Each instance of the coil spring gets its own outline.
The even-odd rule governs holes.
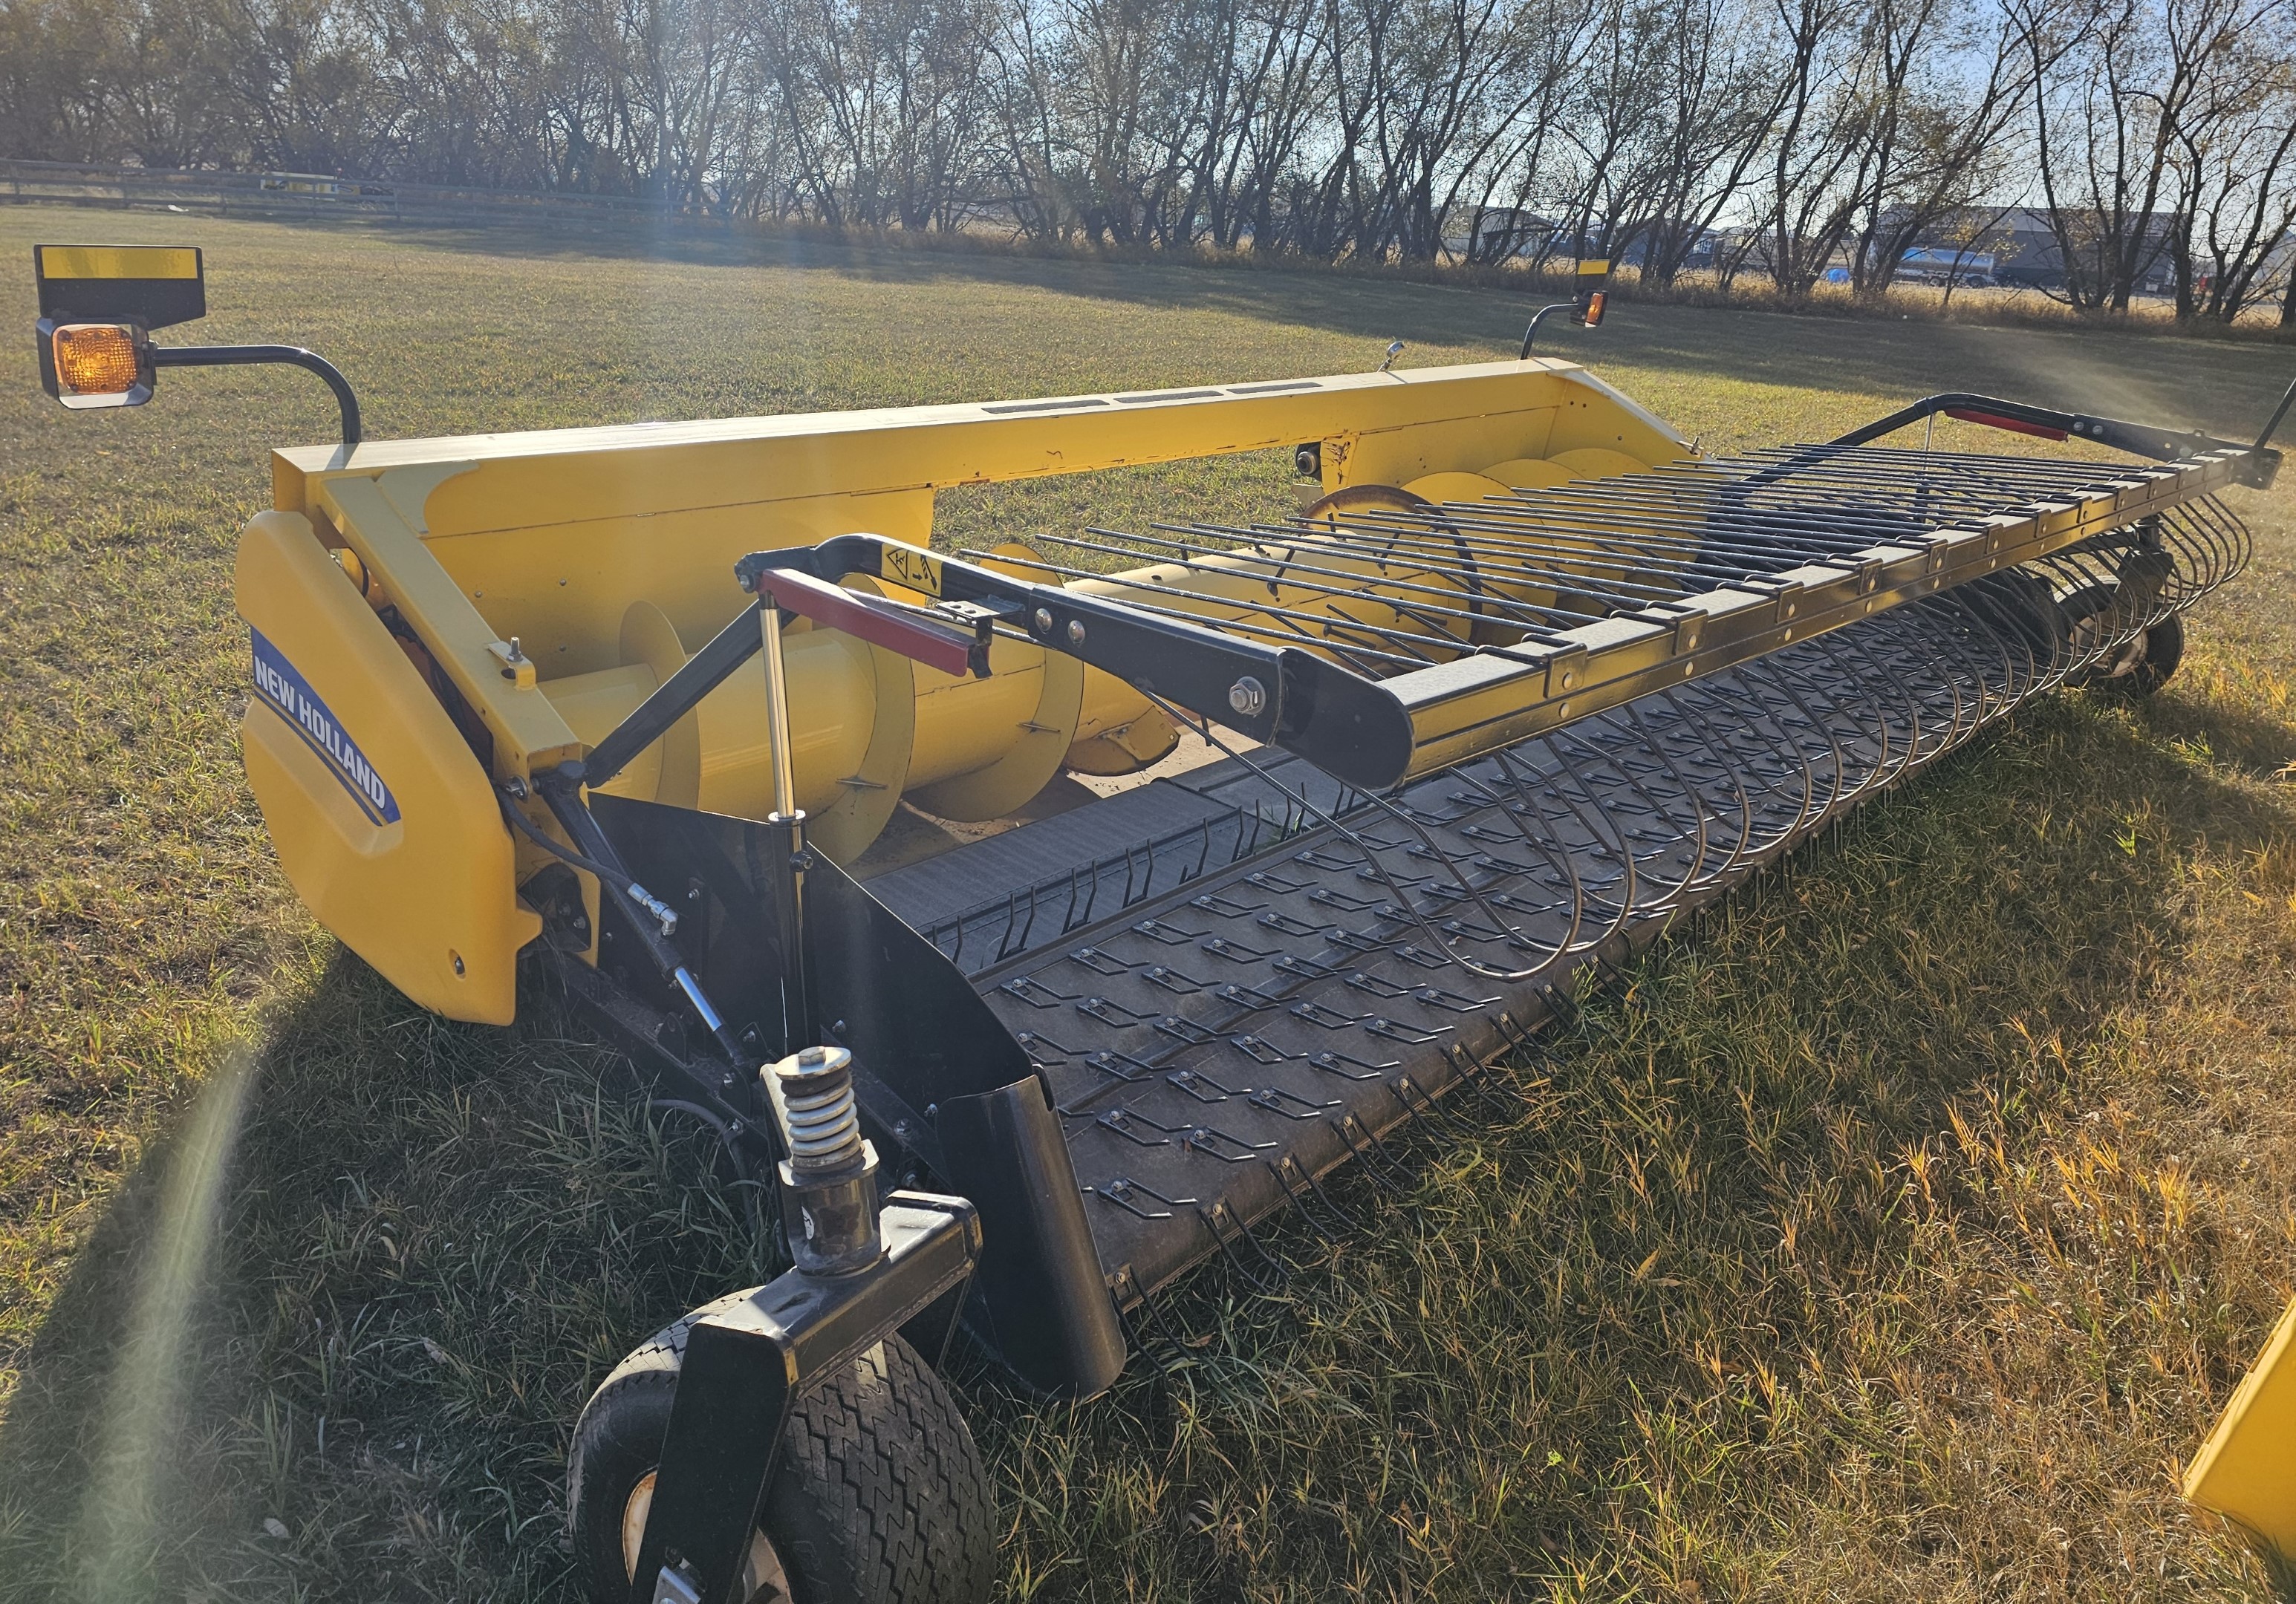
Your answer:
[[[843,1048],[808,1047],[768,1067],[766,1078],[793,1169],[824,1170],[842,1167],[862,1159],[863,1147],[850,1070],[851,1054]]]

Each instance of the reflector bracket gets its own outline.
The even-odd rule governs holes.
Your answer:
[[[203,259],[199,248],[175,246],[97,245],[35,245],[34,253],[41,317],[63,322],[135,321],[149,331],[193,320],[205,315]]]

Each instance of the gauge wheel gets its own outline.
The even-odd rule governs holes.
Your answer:
[[[751,1604],[979,1604],[990,1592],[995,1552],[992,1500],[976,1446],[945,1386],[906,1342],[890,1333],[798,1402],[747,1557],[741,1598]],[[686,1336],[694,1321],[750,1296],[742,1292],[697,1309],[629,1354],[594,1393],[577,1420],[570,1458],[568,1494],[571,1545],[584,1587],[596,1604],[627,1604]]]
[[[2174,675],[2181,660],[2185,642],[2181,616],[2172,611],[2153,621],[2127,641],[2072,676],[2072,683],[2096,691],[2140,698],[2152,696]],[[2089,653],[2116,628],[2112,615],[2118,587],[2105,583],[2086,586],[2065,596],[2059,604],[2074,652]]]

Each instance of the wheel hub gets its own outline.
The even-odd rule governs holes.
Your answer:
[[[753,1529],[742,1577],[742,1595],[744,1604],[784,1604],[792,1598],[787,1574],[769,1537],[762,1528]],[[658,1475],[649,1470],[632,1489],[625,1504],[621,1525],[621,1544],[625,1572],[635,1582],[638,1557]]]

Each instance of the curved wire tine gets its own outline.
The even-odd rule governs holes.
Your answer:
[[[1117,1312],[1130,1348],[1144,1354],[1160,1373],[1169,1378],[1193,1367],[1195,1362],[1185,1338],[1178,1332],[1153,1294],[1139,1288],[1136,1302],[1128,1308],[1119,1302]]]
[[[1811,651],[1795,660],[1795,667],[1813,659],[1823,662],[1826,673],[1810,675],[1805,688],[1823,697],[1857,725],[1861,738],[1870,738],[1874,755],[1854,781],[1838,775],[1833,809],[1837,814],[1857,806],[1869,791],[1886,786],[1898,772],[1894,755],[1901,743],[1896,741],[1888,705],[1875,692],[1877,678],[1867,653],[1833,635],[1811,643]],[[1846,741],[1839,745],[1846,763],[1852,750]]]
[[[1495,1065],[1479,1064],[1470,1072],[1463,1074],[1454,1083],[1455,1087],[1464,1087],[1477,1099],[1492,1119],[1505,1121],[1521,1118],[1536,1106],[1532,1100],[1511,1087],[1499,1084]]]
[[[1390,1197],[1401,1197],[1409,1178],[1408,1167],[1389,1150],[1380,1136],[1350,1113],[1329,1122],[1354,1161],[1378,1190]]]
[[[1308,1227],[1329,1246],[1338,1247],[1359,1230],[1359,1223],[1345,1207],[1332,1199],[1316,1174],[1287,1155],[1279,1162],[1270,1162],[1268,1166],[1295,1212]]]
[[[1422,1087],[1406,1072],[1387,1084],[1403,1109],[1406,1117],[1417,1120],[1456,1141],[1472,1134],[1450,1111],[1443,1108],[1439,1099]]]
[[[1255,1235],[1242,1215],[1222,1199],[1195,1209],[1231,1269],[1254,1289],[1267,1295],[1277,1292],[1290,1282],[1292,1268],[1275,1255]],[[1237,1244],[1249,1248],[1258,1266],[1247,1262]]]

